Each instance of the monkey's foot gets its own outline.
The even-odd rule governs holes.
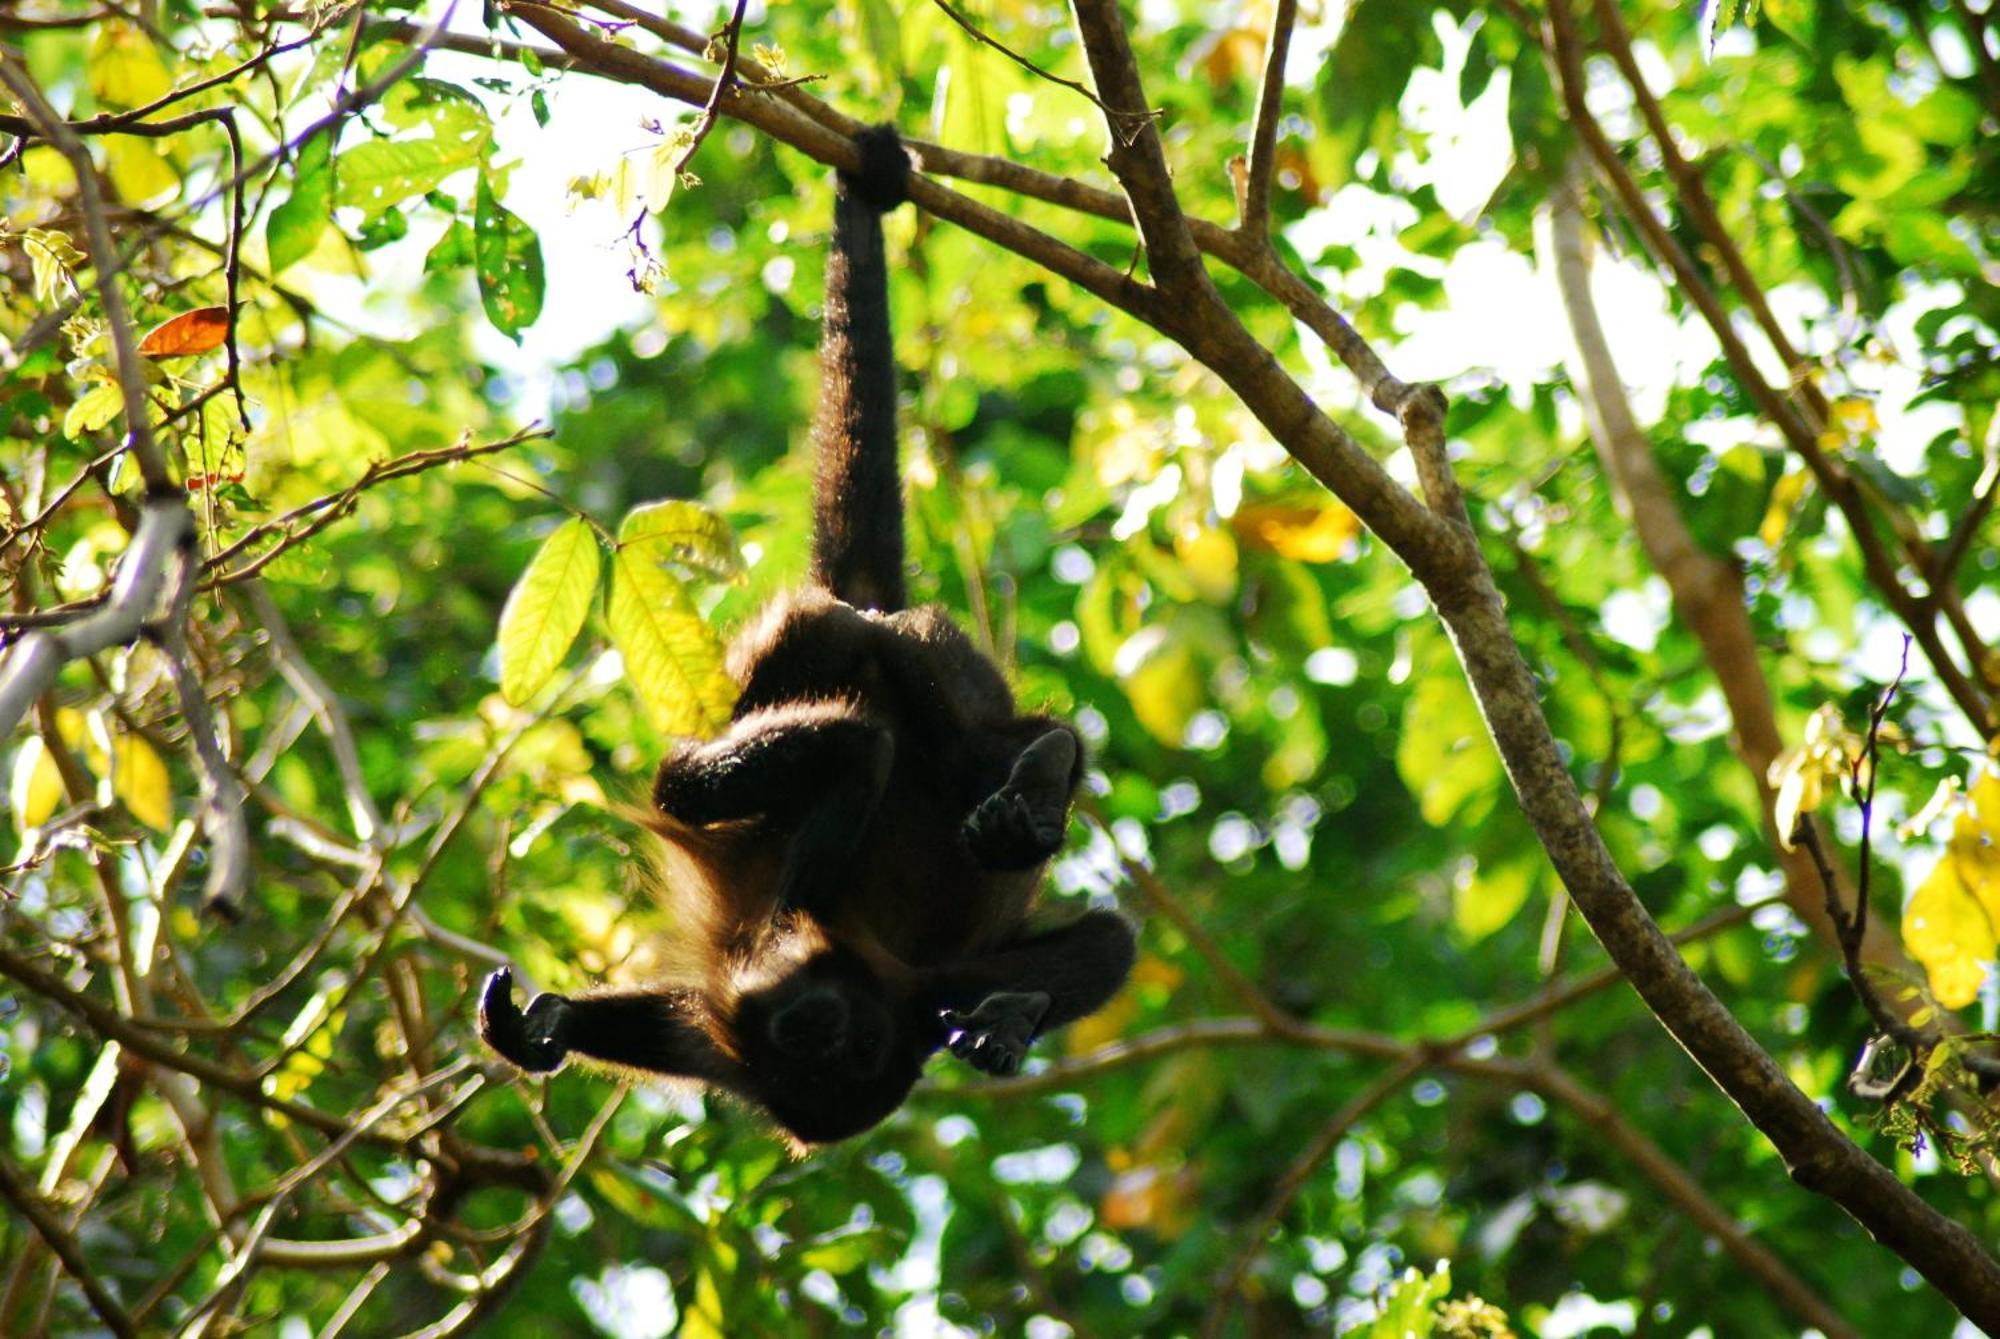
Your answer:
[[[947,1045],[953,1054],[983,1072],[997,1076],[1010,1076],[1019,1071],[1037,1029],[1050,1004],[1050,996],[1041,992],[995,992],[969,1012],[942,1010],[941,1018],[948,1030]]]
[[[514,1002],[511,970],[503,967],[490,974],[482,992],[478,1017],[480,1035],[492,1049],[519,1068],[536,1074],[559,1068],[569,1051],[563,1039],[571,1009],[567,998],[546,992],[535,996],[524,1013]]]
[[[1028,869],[1040,864],[1061,848],[1067,828],[1068,807],[1077,754],[1075,737],[1066,729],[1056,728],[1036,738],[1016,758],[1006,784],[982,801],[964,821],[964,832],[971,851],[984,867],[996,870]]]

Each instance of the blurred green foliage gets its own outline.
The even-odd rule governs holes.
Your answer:
[[[224,76],[176,109],[235,106],[254,173],[238,326],[249,427],[222,395],[167,427],[212,554],[392,457],[500,439],[548,400],[549,436],[363,488],[258,576],[339,705],[384,829],[365,857],[329,735],[302,710],[241,583],[200,600],[192,640],[252,791],[259,880],[238,924],[202,917],[186,828],[197,786],[157,653],[145,644],[69,668],[51,712],[14,749],[0,932],[10,949],[170,1041],[343,1118],[478,1048],[469,1013],[489,944],[552,990],[639,966],[664,925],[645,893],[638,833],[619,816],[670,741],[608,654],[619,631],[593,575],[551,622],[582,629],[561,665],[503,701],[500,611],[542,544],[578,516],[607,544],[635,507],[687,499],[727,524],[745,564],[681,562],[657,584],[721,632],[802,572],[827,172],[725,119],[676,182],[688,107],[567,144],[533,131],[593,88],[531,56],[434,54],[338,131],[296,140],[335,93],[392,74],[411,51],[397,4],[346,17],[247,74],[228,71],[302,28],[171,4],[52,27],[0,19],[39,83],[72,118],[139,107],[201,77]],[[570,1071],[545,1083],[466,1068],[427,1090],[440,1134],[407,1108],[293,1185],[327,1139],[213,1084],[178,1097],[41,993],[11,989],[1,1016],[0,1147],[43,1190],[115,1295],[162,1333],[219,1306],[214,1332],[380,1334],[487,1319],[494,1333],[736,1334],[1192,1332],[1241,1263],[1230,1333],[1324,1332],[1429,1313],[1445,1282],[1542,1332],[1795,1333],[1801,1324],[1580,1112],[1507,1075],[1556,1064],[1612,1107],[1863,1334],[1946,1335],[1951,1310],[1850,1222],[1805,1193],[1626,990],[1605,989],[1463,1052],[1522,1065],[1428,1069],[1343,1130],[1266,1235],[1258,1215],[1287,1166],[1384,1067],[1351,1048],[1193,1042],[1032,1095],[988,1095],[948,1065],[880,1132],[800,1162],[730,1106]],[[1057,910],[1116,897],[1146,924],[1134,984],[1103,1014],[1044,1047],[1053,1059],[1249,1011],[1210,953],[1300,1019],[1405,1042],[1452,1038],[1602,961],[1582,931],[1546,925],[1556,886],[1419,589],[1208,375],[1155,333],[980,240],[906,210],[891,219],[915,597],[948,604],[1011,670],[1024,699],[1075,716],[1092,747],[1091,799],[1051,883]],[[1996,388],[1995,83],[1962,7],[1767,3],[1708,42],[1691,6],[1624,4],[1652,81],[1756,279],[1784,302],[1829,400],[1870,407],[1829,443],[1921,535],[1949,535],[1985,466]],[[1553,724],[1623,871],[1670,930],[1770,895],[1777,869],[1710,673],[1620,514],[1554,353],[1530,371],[1451,367],[1453,452]],[[1534,27],[1503,7],[1361,2],[1310,14],[1298,37],[1273,210],[1284,250],[1387,355],[1442,327],[1477,358],[1540,321],[1457,281],[1469,259],[1534,260],[1534,218],[1575,149]],[[16,612],[85,599],[123,546],[139,481],[113,458],[118,406],[67,167],[39,144],[0,171],[1,589]],[[1848,537],[1696,338],[1625,372],[1650,390],[1654,445],[1700,544],[1740,567],[1787,740],[1826,702],[1859,723],[1893,668],[1894,629]],[[971,38],[920,0],[754,7],[744,37],[835,105],[942,143],[1104,183],[1095,109]],[[1832,958],[1772,904],[1685,949],[1746,1024],[1859,1140],[1985,1241],[2000,1228],[1990,1187],[1887,1135],[1842,1082],[1870,1026]],[[163,138],[94,137],[141,326],[221,301],[227,139],[206,123]],[[1141,9],[1133,34],[1190,213],[1233,218],[1228,159],[1246,144],[1271,8],[1166,2]],[[1914,746],[1885,760],[1873,892],[1885,918],[1941,844],[1886,829],[1969,768],[1965,727],[1918,663],[1892,714]],[[497,341],[601,300],[548,282],[555,250],[615,245],[654,304],[549,381]],[[0,1331],[87,1333],[92,1314],[17,1215],[0,1227]],[[1280,306],[1216,268],[1243,320],[1346,426],[1386,456],[1396,442]],[[1044,69],[1081,79],[1080,49],[1059,10],[996,0],[967,15]],[[346,1242],[441,1217],[412,1250],[326,1268],[276,1252],[235,1262],[263,1204],[284,1242]],[[989,189],[967,190],[1121,268],[1136,252],[1129,229]],[[511,182],[541,154],[563,162],[594,211],[538,237]],[[1448,208],[1453,142],[1498,115],[1509,133],[1486,198]],[[530,1153],[567,1185],[442,1176],[463,1147]],[[2000,559],[1983,532],[1956,576],[1957,596],[1991,629]],[[157,367],[162,413],[220,384],[221,351]],[[545,1197],[546,1239],[510,1291],[481,1292]],[[1608,201],[1592,201],[1619,268],[1651,274]],[[1132,885],[1148,869],[1201,933],[1194,939]],[[1648,190],[1671,195],[1654,149],[1620,141]],[[246,1199],[222,1232],[211,1218],[217,1172]],[[1644,285],[1665,324],[1687,328],[1681,294]],[[1671,225],[1707,271],[1717,262],[1677,212]],[[1604,68],[1613,135],[1637,137]],[[144,1008],[115,965],[139,952]],[[1969,1021],[1993,1025],[1990,980]],[[495,37],[533,37],[498,10]]]

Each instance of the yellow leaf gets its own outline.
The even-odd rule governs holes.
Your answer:
[[[29,229],[22,233],[22,243],[29,258],[34,296],[39,305],[51,306],[70,297],[77,290],[75,271],[87,261],[67,233],[46,229]]]
[[[618,541],[621,549],[642,551],[651,557],[671,559],[718,578],[729,578],[742,570],[742,562],[733,531],[722,517],[699,503],[682,500],[668,500],[640,505],[629,512],[619,526]]]
[[[597,539],[581,518],[571,518],[555,529],[546,539],[510,593],[498,624],[501,692],[509,704],[524,705],[540,690],[564,659],[581,628],[597,589],[600,567]]]
[[[2000,774],[1983,770],[1966,794],[1979,826],[1989,838],[2000,841]]]
[[[122,413],[124,405],[122,393],[118,385],[105,381],[93,381],[83,393],[74,400],[65,414],[62,426],[63,436],[77,440],[108,425]]]
[[[1270,551],[1297,562],[1324,563],[1339,559],[1359,532],[1359,522],[1354,513],[1340,504],[1310,505],[1270,503],[1241,506],[1231,520],[1232,528],[1245,545]]]
[[[120,736],[113,745],[113,791],[136,819],[157,831],[166,832],[172,827],[174,819],[171,777],[163,760],[145,740],[136,736]]]
[[[1140,723],[1160,742],[1172,748],[1182,744],[1188,725],[1205,700],[1205,686],[1198,661],[1184,641],[1171,635],[1166,626],[1154,625],[1138,631],[1121,646],[1115,658],[1115,670]]]
[[[1772,763],[1773,780],[1777,782],[1774,821],[1781,846],[1787,851],[1795,849],[1792,834],[1801,815],[1810,813],[1818,807],[1822,795],[1819,774],[1805,765],[1805,756],[1801,750],[1791,750]]]
[[[63,782],[53,758],[40,736],[28,736],[15,755],[10,788],[10,803],[17,829],[24,832],[45,822],[54,814],[64,798]]]
[[[99,101],[115,109],[133,109],[150,104],[166,94],[172,87],[171,75],[148,37],[135,27],[113,23],[100,29],[86,64],[91,90]]]
[[[737,689],[723,669],[723,648],[678,581],[651,555],[622,549],[614,556],[607,622],[612,640],[624,659],[627,678],[651,721],[664,733],[680,736],[712,734],[727,722]]]
[[[1064,1039],[1064,1050],[1071,1056],[1085,1055],[1117,1041],[1126,1032],[1137,1015],[1139,1004],[1135,991],[1122,990],[1103,1008],[1068,1027]]]
[[[1512,920],[1527,899],[1534,883],[1535,863],[1527,861],[1515,861],[1490,868],[1482,864],[1474,873],[1453,885],[1453,924],[1468,941],[1477,942],[1502,928]]]
[[[1805,491],[1808,476],[1802,468],[1790,471],[1781,476],[1772,489],[1766,512],[1759,526],[1758,537],[1767,548],[1776,549],[1787,533],[1793,515]]]
[[[1190,526],[1176,534],[1174,548],[1199,597],[1216,604],[1226,603],[1235,595],[1237,587],[1238,553],[1234,538],[1225,530],[1203,526]]]
[[[1904,909],[1901,934],[1910,953],[1926,970],[1932,992],[1945,1008],[1960,1008],[1974,1001],[1996,949],[1995,931],[1987,913],[1961,882],[1955,862],[1948,853],[1911,895]]]
[[[20,162],[24,177],[32,192],[55,198],[64,197],[73,194],[76,188],[76,178],[73,167],[60,151],[47,145],[37,145],[28,149],[21,155]]]
[[[141,206],[162,201],[178,193],[181,183],[177,172],[151,140],[113,136],[104,141],[106,173],[120,199],[130,205]]]

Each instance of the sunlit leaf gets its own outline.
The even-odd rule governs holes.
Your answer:
[[[618,536],[620,547],[644,551],[656,557],[671,558],[721,579],[740,573],[743,563],[734,533],[722,517],[699,502],[668,500],[635,507],[621,523]]]
[[[229,332],[229,314],[226,307],[216,306],[194,309],[180,314],[157,326],[145,335],[139,346],[140,354],[157,359],[199,354],[222,346]]]
[[[52,817],[64,799],[64,788],[60,772],[47,746],[38,735],[28,735],[14,755],[8,802],[18,831],[37,827]]]
[[[113,742],[113,791],[133,817],[157,831],[168,832],[174,824],[174,801],[171,776],[165,762],[146,740],[134,735],[121,735]]]
[[[75,270],[86,261],[67,233],[51,229],[27,229],[20,236],[29,259],[34,296],[37,303],[50,306],[70,296],[75,290]]]
[[[1227,530],[1207,526],[1192,526],[1176,533],[1173,547],[1200,598],[1216,604],[1226,603],[1235,595],[1237,587],[1238,559],[1236,543]]]
[[[1538,864],[1525,860],[1513,860],[1493,865],[1482,862],[1471,876],[1453,886],[1453,924],[1468,941],[1477,942],[1507,925],[1526,902],[1535,882]]]
[[[607,619],[609,632],[624,661],[627,680],[656,728],[673,736],[706,736],[725,724],[736,692],[723,667],[723,647],[680,583],[653,556],[621,550],[614,556]]]
[[[335,203],[360,209],[365,224],[390,208],[433,189],[455,173],[479,165],[483,155],[483,144],[447,143],[434,140],[404,141],[366,141],[340,152]]]
[[[1910,896],[1903,913],[1902,938],[1912,957],[1925,968],[1931,991],[1945,1008],[1960,1008],[1974,1001],[1996,951],[1995,929],[1984,908],[1960,879],[1956,862],[1947,854]]]
[[[1137,632],[1120,647],[1116,656],[1116,674],[1141,725],[1161,743],[1176,748],[1182,744],[1191,720],[1205,702],[1206,690],[1199,660],[1185,640],[1166,624],[1153,624]]]
[[[515,338],[538,318],[542,308],[545,283],[540,239],[531,228],[495,200],[485,175],[481,175],[476,198],[474,228],[476,270],[484,310],[495,328]]]
[[[86,65],[91,90],[98,100],[114,109],[133,109],[155,102],[172,89],[172,76],[150,37],[140,29],[121,23],[107,23],[98,28]]]
[[[1333,501],[1321,506],[1274,503],[1245,505],[1232,517],[1232,527],[1246,547],[1259,548],[1299,562],[1324,563],[1339,560],[1360,531],[1358,519],[1349,509]]]
[[[276,276],[311,253],[331,219],[334,194],[334,174],[332,160],[332,134],[314,135],[300,148],[287,197],[270,213],[266,225],[266,242],[271,273]]]
[[[92,381],[87,388],[71,405],[64,415],[62,430],[64,437],[79,439],[106,426],[122,414],[124,407],[123,395],[118,385],[108,381]]]
[[[510,704],[524,705],[535,696],[564,659],[581,628],[597,589],[600,567],[597,536],[583,520],[574,517],[559,525],[546,539],[513,587],[498,623],[501,693]]]
[[[120,200],[135,206],[158,203],[177,194],[182,180],[172,163],[154,141],[141,138],[112,136],[104,143],[105,173]]]

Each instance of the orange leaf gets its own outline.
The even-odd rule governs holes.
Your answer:
[[[157,326],[145,336],[139,347],[140,354],[153,358],[188,356],[207,352],[221,345],[229,332],[228,308],[215,306],[187,311]]]

